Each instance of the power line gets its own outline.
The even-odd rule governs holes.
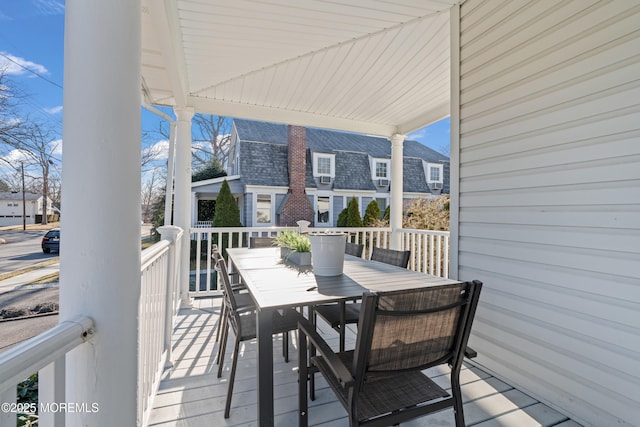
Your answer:
[[[1,52],[0,51],[0,55],[21,68],[26,71],[31,73],[49,83],[61,89],[63,89],[63,87],[57,83],[28,68],[17,62],[10,57],[5,54]]]

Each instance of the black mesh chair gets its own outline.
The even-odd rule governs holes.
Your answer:
[[[409,250],[403,251],[374,247],[372,252],[371,259],[373,261],[377,261],[396,266],[407,268],[411,253]]]
[[[464,427],[464,418],[459,376],[482,284],[482,282],[470,282],[406,290],[364,294],[355,350],[335,353],[306,319],[299,322],[299,426],[307,426],[308,420],[307,381],[318,371],[324,376],[332,390],[348,413],[351,426],[384,426],[393,425],[450,407],[454,409],[456,427]],[[451,395],[433,381],[422,370],[446,363],[451,367]]]
[[[256,310],[241,309],[237,302],[237,294],[232,290],[224,259],[220,255],[217,259],[216,267],[219,271],[222,284],[225,289],[224,296],[225,316],[221,342],[218,357],[219,361],[217,374],[218,378],[222,376],[224,357],[229,329],[233,331],[235,338],[233,354],[224,414],[225,419],[229,417],[240,344],[243,341],[251,340],[256,338]],[[296,310],[291,309],[273,310],[273,334],[283,333],[283,356],[288,363],[288,332],[297,329],[297,322],[303,318]]]
[[[246,288],[244,285],[238,283],[236,284],[230,284],[231,289],[235,296],[236,304],[239,311],[248,311],[255,310],[255,305],[249,294],[245,292]],[[214,263],[214,267],[217,271],[218,283],[218,287],[224,295],[226,291],[225,287],[221,285],[221,273],[218,264],[219,260],[223,260],[222,255],[218,249],[217,245],[214,244],[212,248],[212,259]],[[225,304],[222,304],[218,320],[215,341],[219,342],[222,329],[222,325],[226,315],[227,308]],[[219,350],[216,359],[216,363],[220,363],[220,353]],[[228,273],[225,276],[229,282],[229,277]]]
[[[359,257],[361,258],[364,250],[364,246],[363,244],[359,244],[353,243],[347,241],[345,247],[345,254],[354,256]]]
[[[325,320],[334,329],[339,332],[339,345],[340,351],[344,351],[345,347],[345,325],[358,323],[361,305],[359,302],[349,303],[341,302],[337,304],[325,304],[314,307],[315,313]],[[377,261],[396,266],[407,268],[410,255],[410,251],[400,251],[389,249],[385,249],[374,247],[371,259]]]

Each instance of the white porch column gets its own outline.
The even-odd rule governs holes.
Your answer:
[[[184,230],[185,235],[181,249],[181,253],[179,285],[181,290],[180,294],[183,307],[190,306],[191,302],[188,294],[189,290],[189,284],[190,242],[189,233],[191,217],[191,147],[192,143],[191,134],[191,120],[195,111],[191,108],[175,108],[175,113],[177,118],[176,141],[175,171],[174,224]]]
[[[390,219],[391,232],[390,249],[401,250],[401,236],[399,231],[402,227],[403,203],[403,145],[406,135],[398,134],[394,134],[389,138],[392,144],[391,179],[391,196]]]
[[[96,334],[89,342],[68,353],[66,363],[66,402],[97,404],[98,412],[66,412],[65,426],[133,426],[137,424],[138,332],[138,311],[140,292],[140,229],[141,211],[140,182],[141,178],[140,151],[141,126],[140,99],[141,0],[113,0],[106,2],[67,0],[65,14],[64,109],[65,113],[63,126],[64,152],[62,180],[64,213],[61,218],[62,231],[60,281],[60,321],[67,321],[78,315],[85,315],[94,319]]]
[[[172,122],[170,125],[169,150],[168,156],[165,201],[164,226],[172,225],[172,216],[174,185],[174,162],[175,150],[176,128],[176,123]]]

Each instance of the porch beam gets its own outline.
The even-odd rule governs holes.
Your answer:
[[[61,219],[62,239],[60,258],[60,323],[82,316],[93,318],[96,333],[89,343],[68,352],[66,359],[66,395],[64,401],[100,405],[97,412],[66,412],[66,426],[132,426],[137,424],[138,334],[138,312],[140,285],[141,154],[140,150],[141,126],[140,96],[141,80],[141,15],[142,5],[140,0],[114,0],[107,2],[67,0],[65,13],[64,94],[65,119],[63,124],[64,152],[62,175],[64,214]],[[97,230],[106,230],[109,238],[97,240]]]
[[[177,118],[176,139],[175,167],[174,224],[184,230],[185,236],[181,249],[180,260],[180,275],[179,280],[181,303],[184,308],[192,305],[189,295],[190,247],[190,240],[189,233],[191,217],[191,149],[192,141],[191,132],[192,118],[194,114],[193,108],[184,107],[174,109]]]
[[[400,229],[402,228],[403,202],[403,145],[406,135],[400,134],[394,134],[389,138],[391,142],[391,195],[390,218],[391,233],[390,246],[391,249],[400,250],[402,246]]]

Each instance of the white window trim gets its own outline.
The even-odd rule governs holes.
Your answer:
[[[372,180],[384,179],[391,180],[391,160],[387,159],[376,158],[372,158],[371,164],[371,168]],[[386,163],[387,165],[387,176],[385,177],[380,177],[376,176],[376,169],[377,163]]]
[[[327,223],[322,223],[322,226],[329,226],[331,227],[335,226],[333,218],[334,198],[333,193],[325,192],[321,192],[314,195],[314,222],[318,221],[317,220],[318,206],[318,197],[329,197],[329,219]]]
[[[443,183],[444,179],[444,166],[443,164],[433,163],[424,163],[425,175],[427,183],[437,182],[439,183]],[[431,179],[431,169],[432,169],[435,168],[439,169],[439,172],[440,180],[435,181]]]
[[[313,153],[313,176],[315,177],[326,176],[330,176],[331,178],[335,178],[335,154],[319,153]],[[330,174],[323,173],[319,173],[317,169],[317,158],[328,158],[330,161]]]
[[[275,215],[276,193],[267,191],[260,191],[258,190],[252,194],[253,203],[253,207],[252,218],[253,226],[258,227],[267,227],[275,225]],[[259,223],[257,216],[257,201],[258,195],[269,195],[271,200],[270,213],[270,217],[271,221],[267,223]]]

